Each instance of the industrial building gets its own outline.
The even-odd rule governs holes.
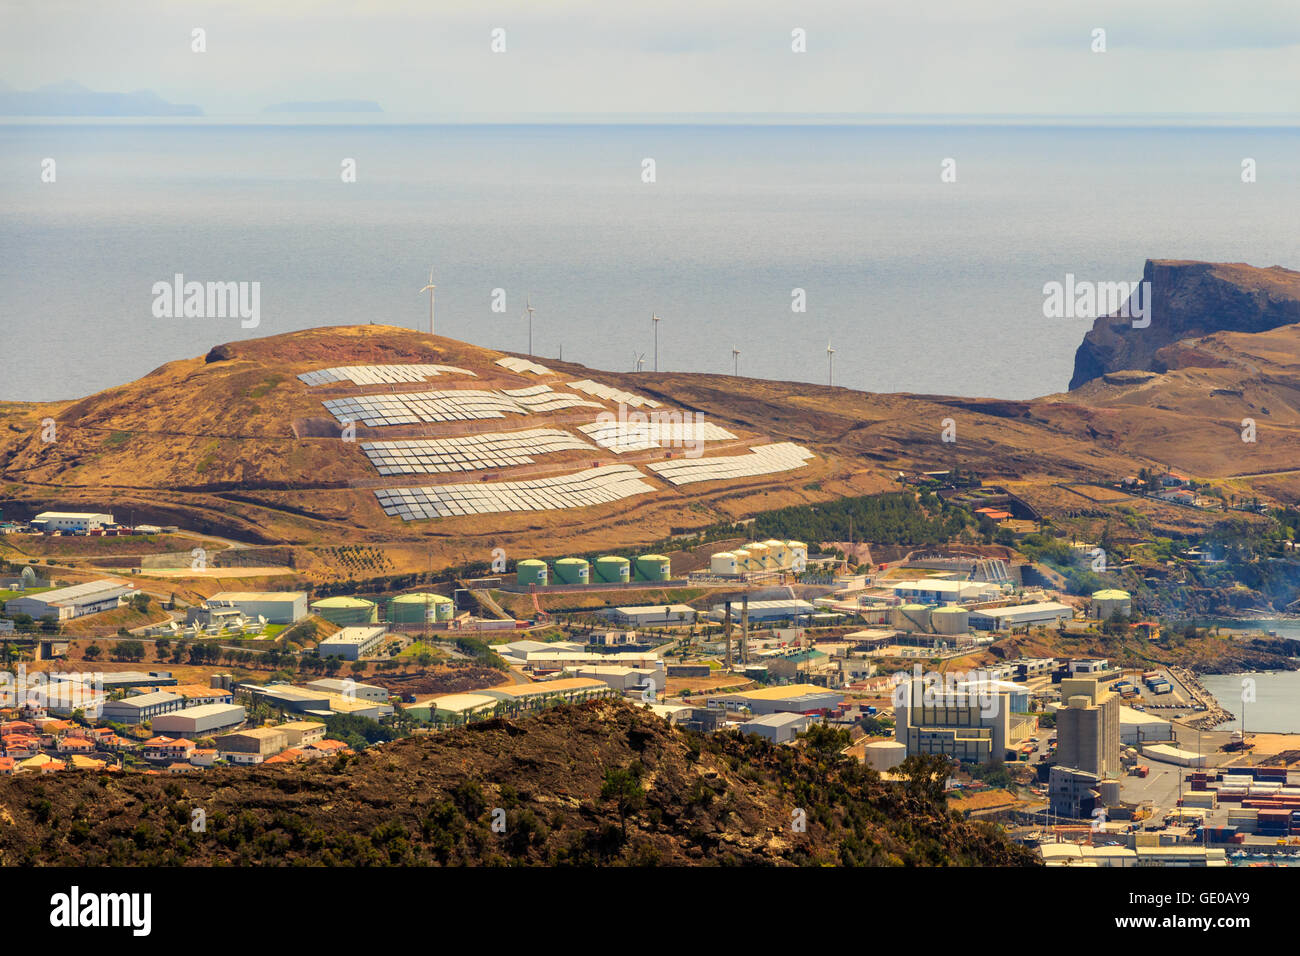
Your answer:
[[[324,678],[306,682],[303,686],[310,690],[362,700],[386,702],[391,695],[387,689],[380,686],[358,682],[349,678]]]
[[[216,738],[217,749],[221,757],[237,764],[255,764],[286,749],[288,745],[288,735],[278,728],[264,727],[239,731]]]
[[[483,689],[475,693],[509,703],[526,706],[533,706],[551,700],[559,700],[569,703],[575,703],[596,697],[614,696],[617,692],[604,682],[585,678],[567,678],[524,684],[517,684]]]
[[[990,680],[969,682],[960,687],[914,679],[905,679],[894,689],[895,739],[905,746],[907,756],[918,754],[941,754],[966,763],[994,763],[1003,761],[1008,750],[1030,736],[1037,725],[1036,718],[1021,712],[1027,704],[1028,690],[1019,685]]]
[[[1175,737],[1171,722],[1149,713],[1136,710],[1120,704],[1120,743],[1129,746],[1140,746],[1151,743],[1165,743],[1173,741]]]
[[[1118,695],[1103,687],[1099,679],[1075,677],[1061,680],[1062,705],[1056,712],[1058,743],[1056,761],[1058,766],[1088,772],[1103,777],[1120,774],[1121,703]]]
[[[324,739],[326,728],[323,722],[299,720],[287,722],[276,725],[273,729],[285,735],[287,747],[301,747],[316,743]]]
[[[621,584],[637,582],[666,582],[671,580],[671,561],[667,556],[651,554],[631,559],[613,555],[597,557],[594,564],[582,558],[568,557],[556,560],[550,569],[543,560],[529,558],[516,563],[516,585],[525,587],[580,586],[595,584]]]
[[[29,523],[33,528],[46,532],[84,532],[101,529],[115,524],[114,515],[103,513],[84,513],[48,511],[37,514]]]
[[[1094,809],[1105,805],[1101,797],[1101,776],[1097,773],[1060,765],[1051,767],[1049,778],[1049,800],[1051,813],[1059,817],[1078,819],[1091,818]]]
[[[322,599],[311,603],[310,608],[312,613],[340,626],[345,627],[377,623],[377,606],[374,602],[364,599],[346,596],[336,596]]]
[[[308,615],[307,592],[221,592],[213,595],[204,606],[234,607],[249,620],[256,620],[259,616],[272,624],[289,624],[298,622]]]
[[[423,704],[411,705],[404,708],[405,712],[418,720],[429,722],[440,721],[462,722],[475,715],[491,713],[504,702],[499,698],[475,693],[460,693],[435,697]]]
[[[152,719],[160,715],[184,709],[185,699],[179,695],[164,691],[157,691],[113,701],[108,701],[103,705],[101,716],[103,720],[131,725],[139,724]]]
[[[738,729],[743,734],[748,735],[753,734],[777,744],[784,744],[792,742],[815,720],[814,716],[787,712],[761,715],[739,725]]]
[[[207,704],[161,714],[153,718],[151,726],[153,731],[160,734],[176,734],[192,738],[239,726],[247,718],[243,706],[227,704]]]
[[[346,714],[378,720],[393,713],[393,707],[386,702],[351,698],[327,691],[281,683],[262,686],[243,684],[240,688],[257,700],[264,700],[271,706],[287,712],[303,713],[322,718],[327,718],[335,714]]]
[[[1004,631],[1022,627],[1044,627],[1055,626],[1064,621],[1073,620],[1073,609],[1067,605],[1054,602],[1039,602],[1028,604],[997,608],[992,608],[970,611],[969,619],[972,626],[981,630]]]
[[[762,542],[752,542],[731,551],[715,553],[710,558],[710,573],[721,576],[740,576],[764,572],[801,572],[806,568],[808,549],[804,542],[770,539]]]
[[[817,612],[817,608],[809,602],[797,599],[781,599],[779,600],[753,601],[748,602],[748,618],[751,624],[790,621],[797,624],[801,620],[807,621]],[[726,613],[726,604],[713,605],[709,616],[716,621],[724,620]],[[732,601],[731,608],[733,621],[738,621],[743,607],[738,602]]]
[[[650,605],[607,608],[600,611],[600,615],[623,627],[639,627],[690,624],[694,623],[696,616],[696,610],[685,604],[674,604],[670,605]]]
[[[988,583],[939,579],[924,579],[920,580],[907,580],[882,583],[882,587],[892,591],[894,595],[905,602],[939,604],[986,599],[998,596],[1001,592],[999,588]]]
[[[62,621],[117,608],[128,601],[138,592],[133,586],[110,580],[99,580],[15,598],[5,602],[4,610],[9,615],[26,614],[37,620],[48,615]]]
[[[346,626],[333,635],[324,639],[318,645],[318,651],[322,657],[336,656],[351,661],[355,661],[371,654],[380,647],[388,632],[384,626]]]
[[[824,713],[834,709],[845,696],[843,692],[811,684],[790,684],[708,697],[707,704],[709,708],[732,709],[746,706],[754,716],[780,713],[797,713],[801,714]]]

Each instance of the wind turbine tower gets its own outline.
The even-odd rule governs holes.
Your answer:
[[[528,316],[529,328],[529,342],[528,353],[531,359],[533,355],[532,329],[534,308],[530,305],[530,299],[526,299],[526,311]]]
[[[733,375],[738,376],[738,358],[741,353],[739,349],[733,345],[732,353],[733,361]]]
[[[830,340],[828,340],[827,352],[828,358],[828,385],[833,386],[833,358],[836,350],[831,347]]]
[[[420,290],[420,295],[427,291],[430,295],[430,317],[429,330],[431,335],[435,334],[434,307],[435,286],[433,283],[433,269],[431,268],[428,284]]]
[[[652,312],[652,320],[654,328],[654,371],[658,373],[658,328],[661,318]]]

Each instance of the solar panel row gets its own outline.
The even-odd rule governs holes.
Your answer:
[[[593,396],[632,407],[643,407],[657,408],[661,405],[656,401],[619,389],[608,386],[589,380],[582,380],[569,383],[569,387]]]
[[[339,383],[346,381],[356,385],[373,385],[417,382],[446,373],[467,375],[477,377],[473,371],[446,365],[412,364],[406,365],[350,366],[329,368],[300,374],[298,378],[310,386]]]
[[[362,443],[360,447],[381,475],[450,473],[534,463],[534,456],[562,451],[592,449],[592,445],[563,430],[551,429],[533,429],[524,431],[479,434],[443,439],[421,439]]]
[[[684,422],[639,422],[611,421],[579,426],[579,429],[599,445],[620,454],[627,452],[655,449],[665,445],[680,446],[691,442],[733,440],[737,436],[713,423],[692,421]]]
[[[526,359],[508,356],[498,360],[494,363],[521,374],[527,372],[538,375],[544,375],[553,374],[550,369]]]
[[[675,485],[682,485],[696,482],[758,476],[793,470],[804,466],[815,455],[807,449],[794,443],[785,442],[753,447],[748,455],[692,459],[679,459],[648,465],[657,475]]]
[[[376,496],[386,515],[414,520],[493,513],[564,509],[606,504],[655,490],[637,469],[629,465],[609,465],[562,476],[526,481],[504,482],[377,490]]]
[[[548,386],[542,385],[527,389],[511,391],[475,390],[465,389],[348,397],[323,401],[324,406],[340,423],[359,422],[369,426],[377,426],[502,418],[509,414],[527,415],[573,407],[602,407],[597,403],[586,401],[572,394],[553,392]]]

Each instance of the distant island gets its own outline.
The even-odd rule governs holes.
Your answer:
[[[63,81],[27,91],[0,86],[0,115],[16,116],[202,116],[204,111],[196,105],[170,103],[151,90],[140,90],[127,93],[94,91],[74,81]]]
[[[274,104],[265,108],[262,112],[271,113],[345,112],[356,113],[379,113],[384,112],[378,102],[367,100],[326,100],[324,101],[297,101]]]

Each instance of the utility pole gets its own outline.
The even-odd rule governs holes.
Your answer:
[[[732,620],[731,601],[725,601],[724,618],[724,628],[726,647],[726,665],[729,670],[733,664],[732,649]]]

